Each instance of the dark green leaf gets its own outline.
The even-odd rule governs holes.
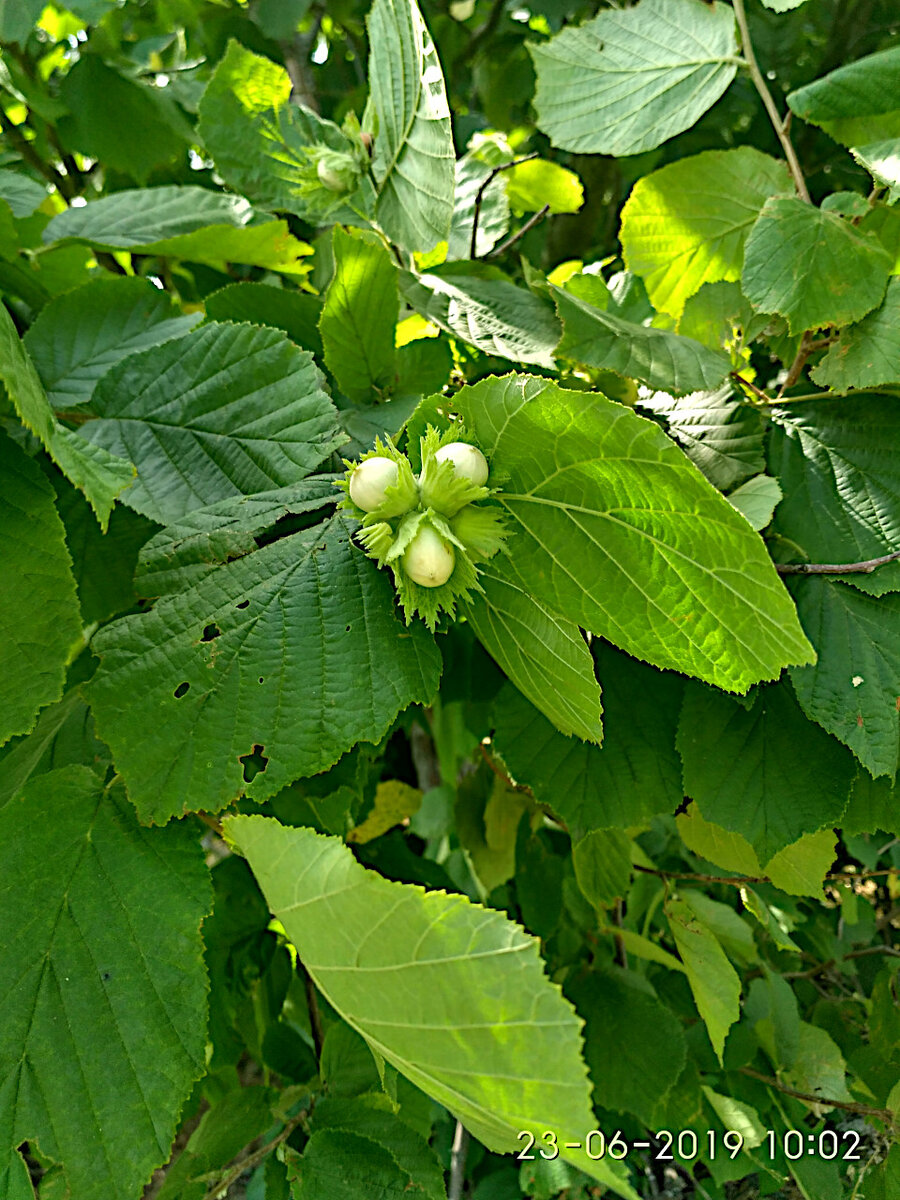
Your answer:
[[[308,293],[261,283],[243,282],[228,285],[207,297],[204,306],[208,320],[216,321],[248,322],[281,329],[299,346],[312,352],[320,362],[323,352],[318,326],[322,308],[321,298]]]
[[[823,77],[789,94],[787,100],[790,110],[804,120],[819,125],[844,145],[858,145],[900,135],[900,102],[897,98],[900,81],[900,48],[894,46],[875,54],[868,55],[839,67]]]

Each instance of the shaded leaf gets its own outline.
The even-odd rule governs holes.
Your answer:
[[[247,322],[281,329],[299,346],[310,351],[321,361],[323,350],[318,327],[322,306],[321,298],[305,292],[256,282],[242,282],[228,285],[206,297],[204,304],[207,318],[213,321]]]
[[[81,623],[71,560],[65,544],[64,527],[55,508],[53,489],[36,463],[5,434],[0,434],[0,557],[8,580],[0,592],[0,646],[2,650],[3,698],[0,707],[0,743],[31,730],[40,708],[61,698],[66,665],[81,636]]]
[[[897,98],[900,81],[900,47],[894,47],[859,58],[788,94],[787,103],[793,113],[804,120],[819,125],[844,146],[858,145],[900,135],[900,103]]]
[[[852,389],[875,387],[900,380],[900,278],[894,277],[890,281],[882,304],[857,324],[842,329],[837,340],[810,373],[816,384],[840,392],[846,392]]]
[[[418,622],[407,631],[394,611],[392,583],[350,542],[350,525],[338,515],[320,525],[280,539],[216,569],[180,593],[163,598],[151,612],[123,618],[100,630],[92,644],[104,666],[88,687],[98,729],[112,747],[116,765],[143,820],[163,822],[199,802],[209,812],[222,807],[244,792],[258,800],[267,799],[297,778],[322,772],[358,741],[379,741],[400,710],[415,702],[429,703],[437,687],[441,659],[432,639]],[[250,758],[266,764],[250,778]]]
[[[749,709],[708,689],[691,687],[686,692],[678,733],[678,747],[684,767],[684,786],[706,819],[747,838],[763,863],[802,836],[837,823],[848,799],[855,770],[853,759],[838,742],[807,721],[787,683],[761,688]]]
[[[585,153],[599,153],[621,157],[651,149],[692,126],[729,86],[737,70],[734,16],[727,6],[710,8],[697,0],[643,0],[632,8],[603,12],[583,26],[566,29],[546,43],[528,45],[538,78],[534,101],[538,126],[559,148]]]
[[[682,799],[680,766],[675,748],[676,719],[682,683],[675,676],[662,674],[605,646],[597,651],[598,671],[604,689],[604,746],[600,747],[560,734],[527,700],[508,686],[500,695],[494,711],[494,744],[517,782],[531,787],[538,801],[547,805],[565,822],[574,839],[593,829],[625,828],[640,824],[657,812],[673,812]]]
[[[190,511],[236,495],[259,492],[298,481],[322,462],[344,439],[337,429],[335,413],[311,355],[296,348],[280,331],[252,326],[208,323],[186,336],[133,356],[109,370],[95,391],[92,406],[98,417],[81,428],[85,439],[112,452],[128,455],[138,468],[138,477],[124,497],[131,507],[163,525],[177,520]]]
[[[792,333],[857,321],[879,305],[884,295],[892,260],[874,234],[864,233],[840,217],[792,197],[769,198],[747,239],[741,283],[746,296],[760,311],[784,315]]]
[[[714,1050],[721,1064],[725,1040],[730,1028],[739,1018],[741,981],[725,954],[715,935],[683,899],[669,899],[665,906],[670,928],[683,963],[695,1002],[705,1025]]]
[[[206,983],[199,926],[212,903],[202,849],[191,829],[179,826],[151,831],[139,827],[128,804],[104,790],[98,777],[86,767],[72,766],[38,777],[0,811],[0,911],[6,944],[0,989],[6,1000],[0,1034],[0,1061],[6,1065],[0,1087],[0,1115],[5,1161],[0,1160],[0,1190],[8,1180],[9,1152],[26,1140],[36,1141],[44,1155],[61,1163],[72,1195],[88,1200],[131,1200],[155,1167],[167,1158],[180,1112],[194,1081],[205,1072]]]

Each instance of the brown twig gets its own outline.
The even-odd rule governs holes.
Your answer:
[[[760,400],[768,404],[773,404],[772,398],[763,390],[742,375],[736,371],[731,371],[730,376],[748,389]]]
[[[797,563],[775,564],[776,571],[781,575],[828,575],[869,574],[879,567],[893,561],[900,559],[900,551],[896,551],[889,554],[872,559],[859,562],[843,564],[829,564]]]
[[[804,332],[801,337],[799,348],[786,377],[778,392],[777,399],[781,399],[785,391],[796,384],[809,357],[812,352],[812,342],[808,332]]]
[[[498,246],[491,251],[489,257],[499,257],[504,253],[514,244],[523,237],[550,211],[550,204],[545,204],[541,209],[530,217],[518,231],[509,237]]]
[[[470,259],[476,259],[477,234],[484,194],[492,182],[499,174],[520,164],[539,157],[536,151],[524,156],[517,158],[493,168],[480,186],[476,194],[474,208],[472,232],[470,242]]]
[[[772,881],[766,876],[715,876],[707,874],[695,873],[668,872],[648,867],[636,863],[632,865],[635,871],[654,875],[664,880],[672,879],[677,880],[721,884],[741,887],[747,884],[758,883],[768,883]]]
[[[767,1084],[785,1094],[810,1103],[841,1109],[858,1115],[874,1117],[880,1120],[889,1127],[894,1126],[895,1114],[892,1110],[879,1108],[860,1103],[819,1096],[787,1086],[774,1077],[766,1075],[747,1066],[739,1067],[740,1072]]]
[[[305,1110],[289,1120],[277,1136],[257,1150],[236,1162],[225,1174],[212,1183],[203,1196],[203,1200],[214,1200],[226,1193],[228,1189],[240,1176],[260,1163],[292,1134],[295,1129],[307,1119],[308,1114]]]
[[[811,204],[811,199],[800,164],[789,135],[790,114],[784,121],[780,116],[769,89],[756,60],[753,49],[743,0],[733,0],[734,14],[740,30],[743,54],[753,82],[766,110],[785,155],[798,194],[803,201]]]

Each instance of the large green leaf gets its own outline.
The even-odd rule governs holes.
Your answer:
[[[714,1050],[721,1064],[725,1040],[731,1026],[738,1020],[740,1013],[741,980],[727,958],[715,934],[698,916],[694,909],[683,899],[669,899],[665,907],[671,931],[684,966],[697,1008],[705,1024]]]
[[[659,812],[672,812],[682,800],[681,769],[675,746],[677,715],[681,697],[681,683],[677,676],[661,673],[608,647],[597,649],[597,669],[603,688],[604,714],[604,742],[602,747],[560,734],[536,708],[509,686],[502,691],[494,707],[494,744],[517,782],[529,786],[539,801],[549,806],[566,824],[574,839],[593,829],[624,828],[640,824]]]
[[[900,136],[900,101],[897,97],[900,86],[900,47],[893,47],[852,61],[788,95],[787,102],[792,112],[806,121],[819,125],[838,141],[849,146]]]
[[[100,249],[162,255],[215,264],[232,261],[287,272],[305,271],[301,257],[310,253],[312,248],[289,235],[287,223],[256,213],[244,198],[200,187],[165,186],[117,192],[79,208],[70,208],[57,215],[44,230],[44,242],[81,241]]]
[[[395,613],[392,583],[351,543],[349,523],[337,515],[326,522],[262,546],[202,576],[194,585],[160,600],[151,612],[125,617],[100,630],[92,644],[103,663],[89,690],[99,732],[112,748],[116,765],[143,820],[161,822],[192,808],[219,809],[244,792],[262,801],[299,777],[322,772],[358,741],[378,741],[400,711],[412,702],[430,702],[437,687],[441,656],[420,622],[407,630]]]
[[[581,27],[566,29],[547,42],[529,46],[537,75],[535,102],[538,127],[560,148],[579,152],[625,156],[651,149],[693,125],[724,92],[735,76],[738,63],[733,12],[725,5],[711,7],[698,0],[643,0],[631,8],[603,12]]]
[[[449,111],[442,71],[435,47],[415,0],[375,0],[367,18],[370,46],[369,66],[370,106],[374,119],[375,137],[372,169],[378,188],[376,218],[388,237],[409,250],[425,252],[448,238],[453,210],[455,159]]]
[[[0,646],[2,650],[2,703],[0,707],[0,744],[31,729],[40,708],[61,698],[67,662],[81,635],[81,622],[70,558],[65,543],[63,525],[55,508],[53,489],[36,463],[5,434],[0,433],[0,556],[7,582],[0,590]]]
[[[0,380],[4,384],[23,423],[34,434],[70,481],[84,493],[105,531],[116,496],[134,479],[134,468],[130,462],[111,453],[103,447],[91,445],[57,422],[44,391],[35,366],[18,334],[6,307],[0,304]]]
[[[882,302],[893,260],[874,234],[864,233],[839,216],[792,197],[774,197],[768,200],[747,239],[741,283],[747,298],[761,311],[786,316],[791,333],[859,320]]]
[[[553,354],[560,337],[560,327],[552,308],[536,295],[503,279],[429,273],[417,276],[401,271],[400,282],[402,296],[412,308],[450,334],[486,353],[517,362],[553,367]]]
[[[121,172],[144,184],[155,168],[168,165],[171,170],[179,159],[184,157],[191,138],[191,126],[173,100],[170,89],[159,88],[129,77],[108,64],[99,53],[81,54],[62,79],[59,93],[69,112],[59,120],[59,128],[68,148],[99,160],[108,167]]]
[[[749,708],[709,689],[692,686],[686,692],[678,733],[678,747],[684,766],[684,792],[696,801],[705,819],[746,837],[763,863],[801,837],[837,823],[847,802],[856,769],[852,756],[834,739],[807,720],[786,682],[760,689]]]
[[[805,557],[813,563],[849,563],[881,557],[900,546],[900,460],[885,448],[900,445],[900,406],[894,396],[867,395],[845,400],[833,400],[777,410],[770,438],[770,472],[778,476],[784,495],[775,517],[775,531],[787,540],[790,558]],[[853,575],[853,584],[875,595],[900,587],[900,563],[890,563],[867,575]]]
[[[558,312],[565,331],[557,349],[558,355],[592,367],[613,371],[627,378],[633,378],[653,388],[678,394],[714,388],[721,384],[731,370],[730,358],[722,352],[675,333],[628,321],[605,311],[563,288],[553,287]]]
[[[240,816],[226,819],[226,831],[249,861],[273,913],[282,922],[306,969],[331,1005],[386,1060],[462,1120],[490,1149],[507,1152],[520,1147],[519,1129],[551,1130],[580,1143],[592,1125],[589,1081],[581,1054],[580,1020],[545,976],[536,941],[498,912],[472,904],[468,899],[389,881],[362,867],[339,839],[284,826],[269,818]],[[635,1196],[616,1169],[579,1155],[579,1166],[624,1196]]]
[[[763,434],[764,424],[761,412],[742,401],[730,382],[714,391],[698,391],[676,399],[661,391],[640,399],[640,405],[664,416],[671,436],[682,446],[689,457],[717,489],[726,491],[765,469]]]
[[[731,150],[711,151],[678,160],[638,180],[622,211],[621,240],[626,267],[643,279],[655,309],[680,317],[686,300],[708,282],[740,280],[745,240],[767,198],[793,190],[786,165],[749,146]]]
[[[601,699],[590,652],[578,627],[553,615],[532,596],[510,560],[502,559],[483,566],[479,580],[484,590],[466,607],[466,617],[480,641],[514,684],[544,715],[562,733],[597,743],[601,741]]]
[[[900,278],[894,277],[889,282],[883,303],[860,322],[842,330],[837,340],[810,374],[818,385],[842,392],[858,388],[869,388],[897,382],[900,378]]]
[[[132,459],[139,476],[123,497],[131,507],[162,524],[174,522],[187,512],[236,495],[254,493],[295,482],[314,469],[345,440],[337,428],[336,413],[322,387],[322,378],[309,352],[300,350],[279,330],[254,326],[210,323],[183,337],[134,355],[115,366],[104,377],[93,394],[92,409],[99,418],[83,425],[81,434],[93,444]]]
[[[334,272],[326,294],[319,326],[323,344],[325,362],[343,392],[355,402],[370,401],[393,384],[396,367],[395,332],[398,312],[397,269],[386,247],[376,236],[334,226],[332,238]]]
[[[163,831],[140,828],[127,802],[104,789],[99,778],[85,766],[69,766],[38,777],[0,810],[0,912],[5,948],[0,968],[4,1013],[0,1029],[0,1193],[11,1196],[10,1183],[21,1166],[15,1151],[22,1142],[33,1141],[48,1158],[61,1162],[70,1194],[82,1200],[133,1200],[155,1167],[166,1158],[193,1081],[205,1072],[206,990],[200,923],[211,908],[211,892],[201,847],[192,829],[176,825]]]
[[[537,599],[562,616],[608,639],[634,656],[699,677],[726,688],[744,692],[753,682],[777,675],[783,665],[809,661],[812,651],[800,628],[793,606],[758,536],[655,424],[598,395],[566,391],[547,379],[514,375],[487,379],[461,390],[453,401],[490,460],[495,479],[507,481],[496,497],[508,515],[515,568]]]
[[[568,986],[567,991],[586,1021],[585,1038],[585,1056],[595,1083],[596,1102],[605,1110],[633,1113],[646,1126],[653,1127],[657,1107],[674,1086],[686,1062],[686,1045],[682,1026],[672,1011],[659,1002],[644,982],[633,978],[637,973],[614,970],[601,974],[590,974]]]
[[[166,295],[148,281],[133,276],[94,281],[57,297],[45,306],[26,334],[24,341],[41,378],[52,406],[62,410],[89,400],[99,379],[115,363],[135,352],[187,334],[200,319],[200,313],[182,315]]]
[[[900,712],[897,705],[900,686],[900,593],[894,592],[875,598],[835,580],[814,577],[797,579],[792,585],[802,625],[818,651],[817,664],[790,671],[799,701],[808,716],[846,744],[873,775],[894,775],[900,762]]]

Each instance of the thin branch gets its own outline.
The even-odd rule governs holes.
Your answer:
[[[892,1110],[879,1108],[859,1103],[820,1096],[795,1089],[783,1084],[774,1077],[766,1075],[746,1066],[738,1068],[742,1073],[763,1082],[785,1094],[814,1104],[837,1108],[859,1115],[875,1117],[889,1127],[894,1126],[895,1114]]]
[[[469,1141],[469,1134],[460,1121],[457,1121],[451,1152],[450,1178],[448,1189],[448,1200],[460,1200],[464,1184],[466,1159]]]
[[[679,880],[731,885],[741,887],[746,884],[771,882],[768,876],[714,876],[710,874],[669,872],[651,868],[635,863],[632,868],[639,872],[654,875],[664,880]]]
[[[781,399],[785,391],[796,384],[809,357],[812,352],[812,341],[808,332],[803,332],[795,358],[789,367],[787,375],[778,392],[777,401]]]
[[[745,11],[744,0],[733,0],[734,11],[741,35],[742,50],[752,79],[772,123],[787,160],[799,197],[806,202],[811,204],[811,200],[801,167],[788,132],[789,120],[782,121],[770,91],[756,60],[752,45]]]
[[[475,198],[472,233],[470,243],[470,258],[475,260],[478,227],[484,194],[497,175],[520,164],[538,157],[538,152],[536,151],[524,156],[517,158],[493,168],[480,186]]]
[[[21,128],[12,123],[0,104],[0,128],[12,146],[24,160],[43,176],[51,185],[55,187],[67,201],[73,196],[72,181],[39,156],[31,143],[24,135]]]
[[[203,1200],[214,1200],[226,1193],[231,1184],[237,1181],[244,1172],[252,1169],[260,1163],[292,1134],[295,1129],[307,1119],[308,1113],[304,1110],[289,1120],[277,1136],[254,1152],[239,1160],[222,1176],[209,1187],[203,1196]]]
[[[869,574],[879,567],[893,561],[900,559],[900,551],[896,551],[877,558],[859,562],[844,564],[829,564],[797,563],[775,564],[776,571],[781,575],[828,575]]]
[[[318,1003],[315,985],[306,968],[300,963],[300,968],[303,975],[311,1032],[315,1049],[317,1063],[320,1062],[324,1040],[324,1033]]]
[[[523,237],[550,211],[550,204],[545,204],[539,211],[532,215],[530,219],[524,223],[520,229],[491,251],[489,257],[499,257],[509,249],[516,242]]]
[[[773,404],[772,398],[767,393],[752,382],[736,371],[731,371],[730,376],[748,389],[760,400],[768,404]]]

